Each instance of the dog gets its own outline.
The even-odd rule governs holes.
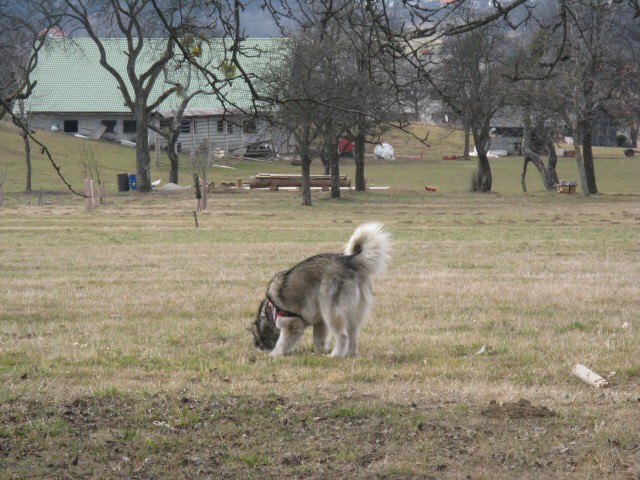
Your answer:
[[[359,330],[362,323],[369,315],[373,302],[373,296],[370,277],[383,273],[390,258],[390,236],[381,223],[365,223],[358,227],[346,245],[343,254],[327,253],[309,257],[288,270],[277,273],[269,283],[265,297],[260,305],[254,322],[249,330],[253,334],[255,346],[262,350],[269,350],[272,356],[291,354],[307,327],[313,327],[313,339],[315,352],[328,352],[329,332],[335,341],[331,356],[336,357],[353,356],[357,355]]]

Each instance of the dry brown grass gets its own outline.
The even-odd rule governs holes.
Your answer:
[[[191,198],[185,194],[111,197],[109,205],[86,215],[77,204],[62,199],[44,207],[14,203],[0,210],[0,467],[8,477],[109,478],[286,478],[639,478],[640,424],[640,245],[638,233],[640,210],[636,196],[602,196],[586,199],[555,194],[528,196],[458,194],[431,196],[415,192],[348,194],[339,203],[315,193],[313,209],[301,209],[296,194],[254,192],[244,195],[216,194],[195,229]],[[393,262],[386,275],[375,280],[376,306],[363,332],[359,358],[338,360],[314,354],[307,336],[294,356],[273,359],[254,349],[246,329],[271,274],[312,254],[340,250],[356,226],[365,220],[385,221],[394,238]],[[569,375],[573,364],[583,363],[610,379],[611,388],[598,392]],[[511,409],[522,397],[531,402],[532,409]],[[556,415],[537,416],[545,405]],[[475,355],[484,344],[490,354]]]

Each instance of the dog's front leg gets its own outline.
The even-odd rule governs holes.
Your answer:
[[[286,355],[292,352],[298,342],[304,333],[305,325],[299,317],[280,317],[276,320],[276,324],[280,330],[280,334],[277,342],[274,348],[270,353],[271,356],[275,356]]]
[[[335,332],[335,343],[334,348],[331,354],[332,357],[343,357],[347,356],[349,341],[349,337],[346,331]]]

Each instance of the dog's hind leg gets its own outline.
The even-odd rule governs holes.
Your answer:
[[[314,325],[313,330],[313,336],[314,348],[317,353],[322,353],[327,352],[328,346],[328,331],[327,326],[322,320]]]
[[[335,339],[335,343],[334,348],[331,354],[332,357],[343,357],[348,354],[349,340],[349,336],[344,319],[336,315],[331,317],[330,323],[332,332]]]
[[[346,355],[350,357],[353,357],[357,355],[358,346],[359,326],[349,326],[347,333],[348,333],[348,346],[347,350]]]
[[[279,317],[276,322],[277,325],[280,330],[280,334],[277,342],[274,348],[270,353],[271,356],[287,355],[287,354],[291,353],[302,336],[306,326],[302,320],[298,317]]]
[[[350,310],[347,314],[348,321],[347,330],[349,341],[347,355],[352,357],[357,355],[358,347],[358,339],[361,325],[369,315],[373,299],[370,283],[366,282],[361,288],[359,294],[359,303],[357,308]]]

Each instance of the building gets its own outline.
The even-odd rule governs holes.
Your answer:
[[[30,127],[123,143],[135,142],[137,126],[132,113],[126,106],[121,92],[115,79],[99,62],[99,50],[90,38],[52,38],[40,56],[37,68],[32,77],[38,84],[26,104]],[[193,97],[181,118],[181,130],[177,147],[182,151],[189,151],[207,141],[212,150],[229,153],[243,149],[247,145],[271,140],[272,133],[265,121],[249,114],[253,109],[252,95],[248,87],[240,77],[228,81],[221,90],[221,94],[226,100],[226,110],[218,96],[202,94]],[[175,62],[157,79],[149,95],[150,103],[158,99],[163,92],[172,86],[164,80],[177,81],[186,87],[186,93],[210,89],[206,80],[194,67],[185,62]],[[241,57],[243,69],[254,73],[265,69],[283,50],[286,39],[246,39],[241,46],[247,55]],[[126,81],[127,55],[126,40],[121,38],[102,39],[110,63]],[[174,92],[153,111],[151,119],[156,122],[166,121],[174,116],[183,95]],[[165,39],[146,39],[145,50],[136,65],[137,71],[146,71],[155,58],[154,52],[163,51]],[[223,65],[225,50],[224,40],[216,39],[204,53],[211,65]],[[149,145],[161,148],[167,146],[162,137],[150,130]],[[224,71],[218,71],[220,78],[232,77]]]

